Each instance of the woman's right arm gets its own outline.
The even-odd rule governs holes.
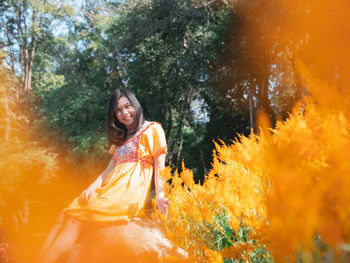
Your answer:
[[[91,201],[95,192],[97,188],[101,187],[107,176],[112,170],[114,167],[114,161],[112,158],[107,167],[96,179],[84,192],[83,190],[82,196],[87,202]]]

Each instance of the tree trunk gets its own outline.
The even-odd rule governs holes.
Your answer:
[[[183,145],[183,141],[184,127],[185,127],[184,122],[181,128],[180,135],[180,144],[178,149],[176,163],[176,167],[179,167],[180,165],[180,158],[182,150]]]
[[[27,48],[25,48],[24,54],[25,52],[24,68],[24,72],[21,73],[24,75],[23,80],[23,87],[25,96],[26,98],[29,92],[28,82],[29,70],[29,52]]]
[[[36,50],[36,38],[34,33],[32,33],[31,38],[30,49],[30,53],[28,48],[27,50],[26,48],[27,53],[26,68],[25,76],[26,75],[25,87],[24,88],[26,96],[28,96],[30,92],[31,88],[32,75],[33,67],[33,63]],[[35,23],[36,17],[36,13],[34,9],[32,15],[32,27]]]
[[[168,152],[171,152],[172,149],[170,149],[170,144],[172,144],[173,138],[172,140],[171,133],[172,135],[173,121],[171,109],[172,108],[168,107],[168,111],[169,117],[167,121],[166,137],[166,139],[168,147]],[[172,158],[170,154],[169,154],[167,158],[167,165],[170,165],[172,161]]]
[[[4,103],[6,118],[6,122],[5,137],[5,141],[8,141],[10,134],[11,127],[10,124],[10,117],[9,106],[8,97],[5,91],[3,92],[4,96]]]
[[[168,107],[168,111],[169,117],[167,126],[166,135],[166,139],[168,142],[171,137],[172,130],[173,124],[173,122],[172,111],[170,107]]]
[[[266,117],[268,117],[271,125],[274,126],[275,122],[275,115],[270,105],[270,100],[268,96],[268,80],[264,78],[258,82],[258,105],[257,107],[258,113],[262,114],[266,114]]]
[[[183,126],[184,128],[184,123],[183,118],[181,118],[179,126],[177,132],[176,137],[171,141],[169,149],[170,154],[169,155],[169,165],[170,167],[173,161],[173,156],[175,156],[175,146],[176,142],[180,141],[183,136],[183,130],[184,132]],[[180,140],[179,139],[180,137]],[[181,142],[180,143],[181,145]],[[177,163],[176,164],[177,166]]]
[[[20,51],[20,55],[19,58],[21,66],[21,73],[22,71],[21,80],[21,88],[24,89],[25,77],[24,73],[25,71],[25,58],[26,60],[25,51],[25,46],[23,42],[24,41],[23,37],[22,22],[21,24],[22,18],[21,6],[19,5],[16,11],[17,21],[17,40]],[[19,96],[21,96],[21,90],[19,90],[18,95]]]
[[[254,133],[254,123],[253,106],[253,95],[251,89],[249,91],[249,113],[250,125],[250,129],[251,133]]]
[[[204,160],[204,156],[203,151],[201,147],[198,147],[200,161],[202,165],[204,172],[205,175],[209,174],[208,173],[208,169],[206,165]],[[194,126],[191,122],[188,121],[191,128],[192,128],[195,138],[198,143],[199,139]]]
[[[200,160],[201,163],[204,171],[204,174],[207,175],[208,173],[208,169],[206,165],[204,160],[204,156],[203,151],[201,147],[198,147],[199,154]],[[196,141],[198,141],[198,137],[196,131],[195,133],[195,129],[193,129],[194,135],[196,139]]]
[[[35,35],[34,30],[31,36],[31,40],[30,44],[28,39],[24,37],[23,31],[26,32],[27,30],[27,25],[24,21],[23,26],[22,24],[23,19],[21,11],[19,7],[16,13],[17,17],[18,36],[17,34],[19,49],[20,47],[20,55],[21,71],[22,75],[21,79],[22,83],[22,87],[25,98],[28,96],[31,88],[32,75],[33,67],[33,63],[36,50],[36,39]],[[36,17],[36,13],[37,12],[33,11],[32,16],[32,28],[35,23]],[[25,13],[27,7],[24,2],[23,9],[23,13]]]
[[[308,91],[306,87],[304,82],[303,81],[297,68],[296,62],[294,60],[293,65],[293,69],[295,78],[296,88],[295,102],[293,103],[299,102],[297,101],[302,101],[307,94],[308,96]],[[303,103],[304,105],[304,102]]]

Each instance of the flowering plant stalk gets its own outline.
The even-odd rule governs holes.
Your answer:
[[[156,212],[153,216],[163,222],[166,234],[173,242],[187,250],[197,261],[220,262],[231,259],[253,261],[252,252],[267,248],[270,253],[265,253],[266,260],[271,260],[268,255],[272,255],[275,261],[280,262],[293,261],[297,257],[310,262],[316,261],[315,250],[315,239],[321,240],[329,250],[336,254],[350,242],[350,152],[350,91],[341,92],[329,84],[318,79],[300,60],[298,66],[304,77],[308,88],[313,95],[297,105],[287,121],[277,123],[275,129],[263,128],[259,134],[243,137],[229,145],[217,141],[213,155],[212,168],[202,186],[193,182],[193,173],[183,165],[181,174],[177,171],[172,175],[169,167],[163,171],[163,178],[167,182],[171,179],[165,190],[170,202],[168,214],[163,216]],[[247,229],[247,238],[242,240],[235,239],[242,227]],[[317,249],[320,256],[328,250]]]

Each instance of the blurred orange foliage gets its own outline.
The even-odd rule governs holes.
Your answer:
[[[314,239],[318,235],[335,253],[339,253],[339,244],[350,242],[350,132],[350,53],[347,49],[350,45],[350,17],[344,13],[350,6],[349,1],[307,1],[309,9],[304,19],[296,24],[301,27],[307,25],[310,38],[304,48],[295,53],[296,67],[310,95],[298,104],[285,122],[278,122],[274,129],[266,129],[269,120],[262,120],[264,128],[258,135],[242,137],[230,145],[215,143],[216,148],[213,154],[212,168],[203,185],[193,184],[191,171],[183,166],[180,174],[176,171],[172,177],[169,169],[165,170],[165,179],[172,178],[171,183],[167,189],[170,206],[167,217],[155,213],[154,217],[164,223],[169,238],[186,249],[200,261],[205,259],[209,262],[219,262],[218,253],[226,257],[240,258],[244,252],[253,249],[245,246],[239,246],[208,253],[208,249],[216,249],[211,245],[214,241],[212,232],[215,222],[214,218],[222,208],[230,215],[230,226],[237,231],[242,223],[251,229],[251,235],[268,248],[277,262],[293,261],[298,252],[303,259],[310,260],[310,255],[314,248]],[[289,1],[291,8],[298,6],[299,2]],[[232,255],[227,254],[228,249],[232,249]],[[295,28],[301,31],[305,28]]]
[[[300,49],[295,58],[297,68],[309,92],[310,96],[296,106],[287,121],[278,123],[274,129],[265,129],[258,135],[243,137],[229,145],[219,142],[215,143],[216,148],[213,153],[212,169],[207,176],[203,185],[194,184],[192,171],[183,166],[180,174],[177,170],[173,175],[170,168],[166,168],[163,172],[164,181],[172,181],[165,184],[170,206],[167,215],[161,215],[157,209],[153,215],[154,220],[159,223],[170,240],[187,250],[197,261],[222,262],[224,257],[243,258],[260,244],[267,247],[276,261],[283,262],[294,259],[296,252],[309,254],[312,250],[314,238],[318,234],[336,253],[339,244],[350,242],[350,104],[350,62],[349,41],[350,23],[348,13],[350,3],[344,0],[322,2],[309,0],[310,11],[304,20],[298,21],[297,26],[301,27],[307,24],[310,37],[304,49]],[[32,142],[23,141],[19,135],[1,142],[0,165],[3,174],[0,185],[9,192],[13,189],[28,189],[28,183],[43,182],[55,175],[57,167],[56,155]],[[213,231],[226,232],[214,219],[223,210],[230,217],[229,224],[237,233],[242,224],[249,228],[251,238],[258,239],[257,243],[237,243],[220,251],[216,251]],[[6,104],[8,85],[10,77],[4,73],[1,77],[0,87],[1,97],[1,107],[0,131],[2,136],[6,137],[7,125],[12,122],[13,133],[20,123],[6,106],[11,107],[11,103]],[[330,76],[336,67],[340,77]],[[289,1],[292,9],[300,1]],[[263,127],[270,123],[265,118]]]
[[[350,114],[349,101],[344,99],[343,95],[332,90],[334,98],[339,97],[338,102],[328,106],[328,101],[322,102],[323,96],[317,102],[312,98],[306,99],[304,104],[298,105],[286,122],[279,122],[276,128],[258,135],[252,135],[248,138],[244,137],[230,145],[216,143],[216,149],[213,154],[213,167],[202,186],[194,183],[192,172],[183,166],[180,174],[176,171],[172,177],[169,168],[165,172],[164,178],[172,178],[171,184],[167,185],[167,189],[170,206],[167,216],[155,214],[156,218],[161,219],[165,226],[169,238],[199,258],[208,254],[203,249],[212,248],[213,241],[212,228],[215,223],[214,218],[223,206],[231,216],[230,226],[237,232],[241,223],[254,230],[254,236],[267,246],[276,260],[284,262],[288,257],[293,258],[296,252],[312,251],[314,236],[319,234],[328,245],[334,248],[343,242],[349,242],[350,226],[350,177],[350,151]],[[307,77],[308,85],[313,91],[320,86],[319,79]],[[304,65],[300,64],[305,77],[311,74]],[[208,259],[212,260],[214,254],[209,254]],[[222,250],[222,255],[228,255]],[[241,252],[247,248],[243,246]]]

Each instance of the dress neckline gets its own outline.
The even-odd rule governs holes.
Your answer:
[[[147,121],[145,121],[142,127],[131,137],[125,140],[122,144],[123,145],[127,142],[136,138],[141,134],[149,127],[155,122]]]

